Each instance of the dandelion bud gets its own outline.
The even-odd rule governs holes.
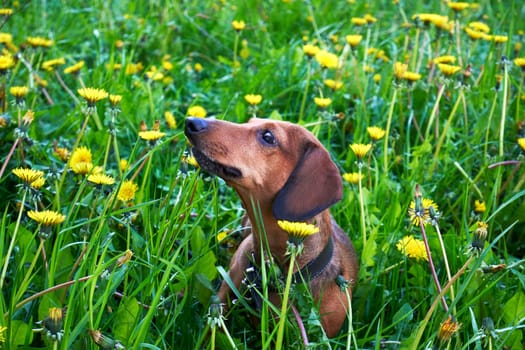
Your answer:
[[[48,315],[42,322],[44,329],[45,333],[51,340],[56,341],[60,341],[64,333],[63,328],[62,330],[63,325],[63,321],[64,309],[54,307],[49,309]]]
[[[94,342],[102,349],[108,350],[115,349],[124,349],[124,346],[118,341],[116,341],[109,337],[104,335],[98,330],[89,330],[89,332]]]
[[[477,223],[477,227],[474,233],[474,237],[472,243],[472,248],[473,250],[478,252],[482,250],[484,248],[484,244],[487,237],[488,232],[487,231],[488,226],[489,225],[484,222],[478,221]]]

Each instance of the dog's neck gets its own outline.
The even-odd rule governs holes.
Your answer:
[[[274,260],[282,267],[288,268],[288,264],[289,256],[286,255],[288,235],[285,231],[280,228],[275,217],[271,213],[271,203],[255,203],[253,202],[247,203],[243,201],[244,207],[250,220],[252,227],[254,252],[258,258],[261,251],[261,245],[265,252],[268,247]],[[318,256],[324,248],[330,236],[331,228],[331,220],[329,211],[327,209],[307,222],[314,224],[319,227],[319,232],[308,237],[303,242],[304,248],[302,253],[297,258],[297,265],[299,269]]]

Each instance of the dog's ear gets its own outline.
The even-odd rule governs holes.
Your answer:
[[[273,204],[273,214],[278,220],[297,221],[304,221],[311,218],[337,202],[342,198],[342,183],[340,174],[336,166],[325,149],[313,143],[309,143],[306,147],[301,158],[282,189],[278,192]]]

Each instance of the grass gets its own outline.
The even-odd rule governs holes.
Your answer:
[[[524,240],[525,148],[516,141],[525,137],[523,74],[518,58],[525,56],[521,1],[496,2],[481,0],[474,6],[455,13],[445,2],[339,1],[188,1],[135,2],[13,1],[11,15],[0,15],[1,39],[4,51],[0,61],[0,211],[0,347],[42,349],[146,348],[151,349],[251,348],[304,348],[299,322],[303,323],[311,348],[487,349],[524,348],[525,302]],[[218,179],[201,172],[188,161],[183,127],[189,106],[203,106],[209,116],[243,123],[253,115],[301,123],[315,134],[328,149],[342,173],[361,173],[364,177],[355,183],[345,182],[344,198],[331,212],[353,241],[360,256],[359,280],[353,294],[349,321],[335,339],[324,337],[316,309],[303,285],[291,286],[289,304],[296,306],[301,322],[289,308],[282,336],[277,334],[279,308],[265,303],[259,312],[241,302],[220,318],[220,305],[211,302],[221,279],[229,281],[225,269],[240,236],[242,209],[234,192]],[[341,64],[325,69],[302,51],[307,42],[335,54]],[[107,97],[88,105],[77,89],[90,86],[123,98],[112,106]],[[44,185],[25,183],[11,171],[17,167],[44,171]],[[29,210],[47,210],[66,216],[54,225],[39,224],[28,216]],[[432,60],[440,55],[454,55],[460,71],[447,75]],[[486,23],[492,30],[477,40],[471,39],[464,28],[476,20]],[[372,144],[372,149],[360,161],[348,147],[354,143]],[[96,171],[112,176],[113,184],[96,185],[88,175]],[[74,148],[85,147],[92,160],[82,164],[71,157]],[[386,135],[373,141],[366,131],[371,125],[386,129]],[[351,18],[370,14],[378,20],[362,26],[353,24]],[[27,38],[39,36],[53,41],[49,47],[33,46]],[[448,15],[448,22],[425,23],[424,14]],[[251,106],[243,99],[246,94],[262,94],[262,103]],[[348,34],[362,34],[362,41],[354,47],[345,42]],[[342,80],[343,87],[331,90],[322,82],[326,79]],[[325,109],[315,105],[314,96],[332,99]],[[152,129],[157,140],[143,140],[138,132]],[[413,235],[415,244],[399,250],[400,240]],[[64,63],[45,70],[46,60],[64,58]],[[78,73],[64,73],[64,69],[84,60]],[[245,20],[246,28],[235,32],[232,20]],[[264,283],[277,273],[270,268],[263,273]],[[17,97],[15,85],[29,88]],[[261,316],[259,325],[250,322],[254,314]],[[406,63],[396,74],[394,62]],[[429,267],[427,247],[435,270]],[[450,26],[451,33],[437,26]]]

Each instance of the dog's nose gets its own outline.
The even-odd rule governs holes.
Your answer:
[[[185,130],[187,134],[193,134],[202,132],[207,130],[208,128],[208,123],[206,119],[202,118],[188,117],[186,120]]]

